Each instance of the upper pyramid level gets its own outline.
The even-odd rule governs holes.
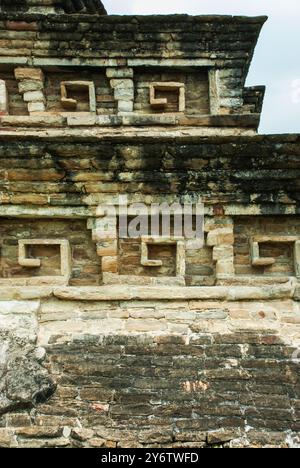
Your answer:
[[[0,11],[7,12],[17,12],[38,13],[45,14],[58,13],[77,14],[81,13],[88,14],[101,14],[99,15],[107,14],[102,2],[99,0],[0,0]]]
[[[101,127],[153,127],[170,129],[190,134],[255,134],[259,124],[265,90],[264,86],[244,87],[258,37],[266,17],[199,16],[177,15],[153,16],[108,16],[100,0],[0,0],[0,127],[57,127],[65,129],[80,127],[93,127],[94,133]]]

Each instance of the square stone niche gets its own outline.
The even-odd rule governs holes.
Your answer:
[[[295,236],[255,236],[251,241],[251,257],[252,265],[256,267],[269,267],[275,264],[276,259],[271,257],[260,257],[260,244],[270,244],[274,243],[279,244],[281,243],[286,244],[286,243],[294,245],[294,260],[295,276],[300,279],[300,238]]]
[[[68,285],[72,270],[71,263],[71,251],[69,241],[65,240],[47,239],[24,239],[19,241],[19,257],[18,261],[20,266],[27,268],[40,268],[42,264],[40,258],[30,258],[28,255],[28,249],[32,246],[60,246],[60,267],[61,275],[57,276],[37,276],[31,277],[27,280],[27,284],[33,284],[40,285],[38,284],[63,285]]]
[[[185,84],[177,82],[155,82],[150,84],[150,104],[153,109],[158,109],[165,110],[167,106],[170,99],[176,99],[178,103],[178,112],[184,112],[186,107],[185,96]]]
[[[61,84],[61,103],[65,110],[69,112],[78,112],[78,106],[79,100],[87,99],[88,104],[90,113],[96,113],[96,95],[94,82],[88,81],[62,81]]]
[[[176,278],[184,280],[186,268],[186,250],[185,241],[183,237],[176,237],[170,238],[158,237],[142,236],[141,241],[141,264],[146,267],[150,267],[157,268],[162,266],[163,264],[162,260],[158,259],[149,259],[149,245],[176,245]]]

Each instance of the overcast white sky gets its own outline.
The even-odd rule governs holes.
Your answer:
[[[153,0],[103,0],[109,14],[164,14],[185,13],[194,15],[211,14],[250,15],[268,15],[269,19],[264,27],[260,38],[247,82],[248,85],[267,85],[267,90],[260,133],[281,133],[300,132],[300,29],[299,25],[300,17],[300,0],[294,0]]]

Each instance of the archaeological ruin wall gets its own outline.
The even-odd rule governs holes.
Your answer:
[[[0,3],[0,425],[0,447],[214,447],[294,447],[299,445],[300,274],[300,135],[258,135],[265,88],[245,85],[256,42],[266,17],[193,16],[108,16],[102,2],[29,0]],[[136,213],[132,204],[204,204],[203,244],[192,246],[185,235],[154,236],[149,232],[128,238],[120,236],[121,209],[120,196],[127,198],[129,224]],[[103,236],[104,206],[113,207],[117,217],[108,220],[108,234]]]

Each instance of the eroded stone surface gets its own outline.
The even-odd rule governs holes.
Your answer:
[[[54,381],[50,376],[42,363],[44,359],[44,353],[25,337],[20,337],[11,332],[0,330],[0,414],[4,414],[10,411],[14,411],[33,407],[38,403],[46,401],[54,392],[56,388]]]

